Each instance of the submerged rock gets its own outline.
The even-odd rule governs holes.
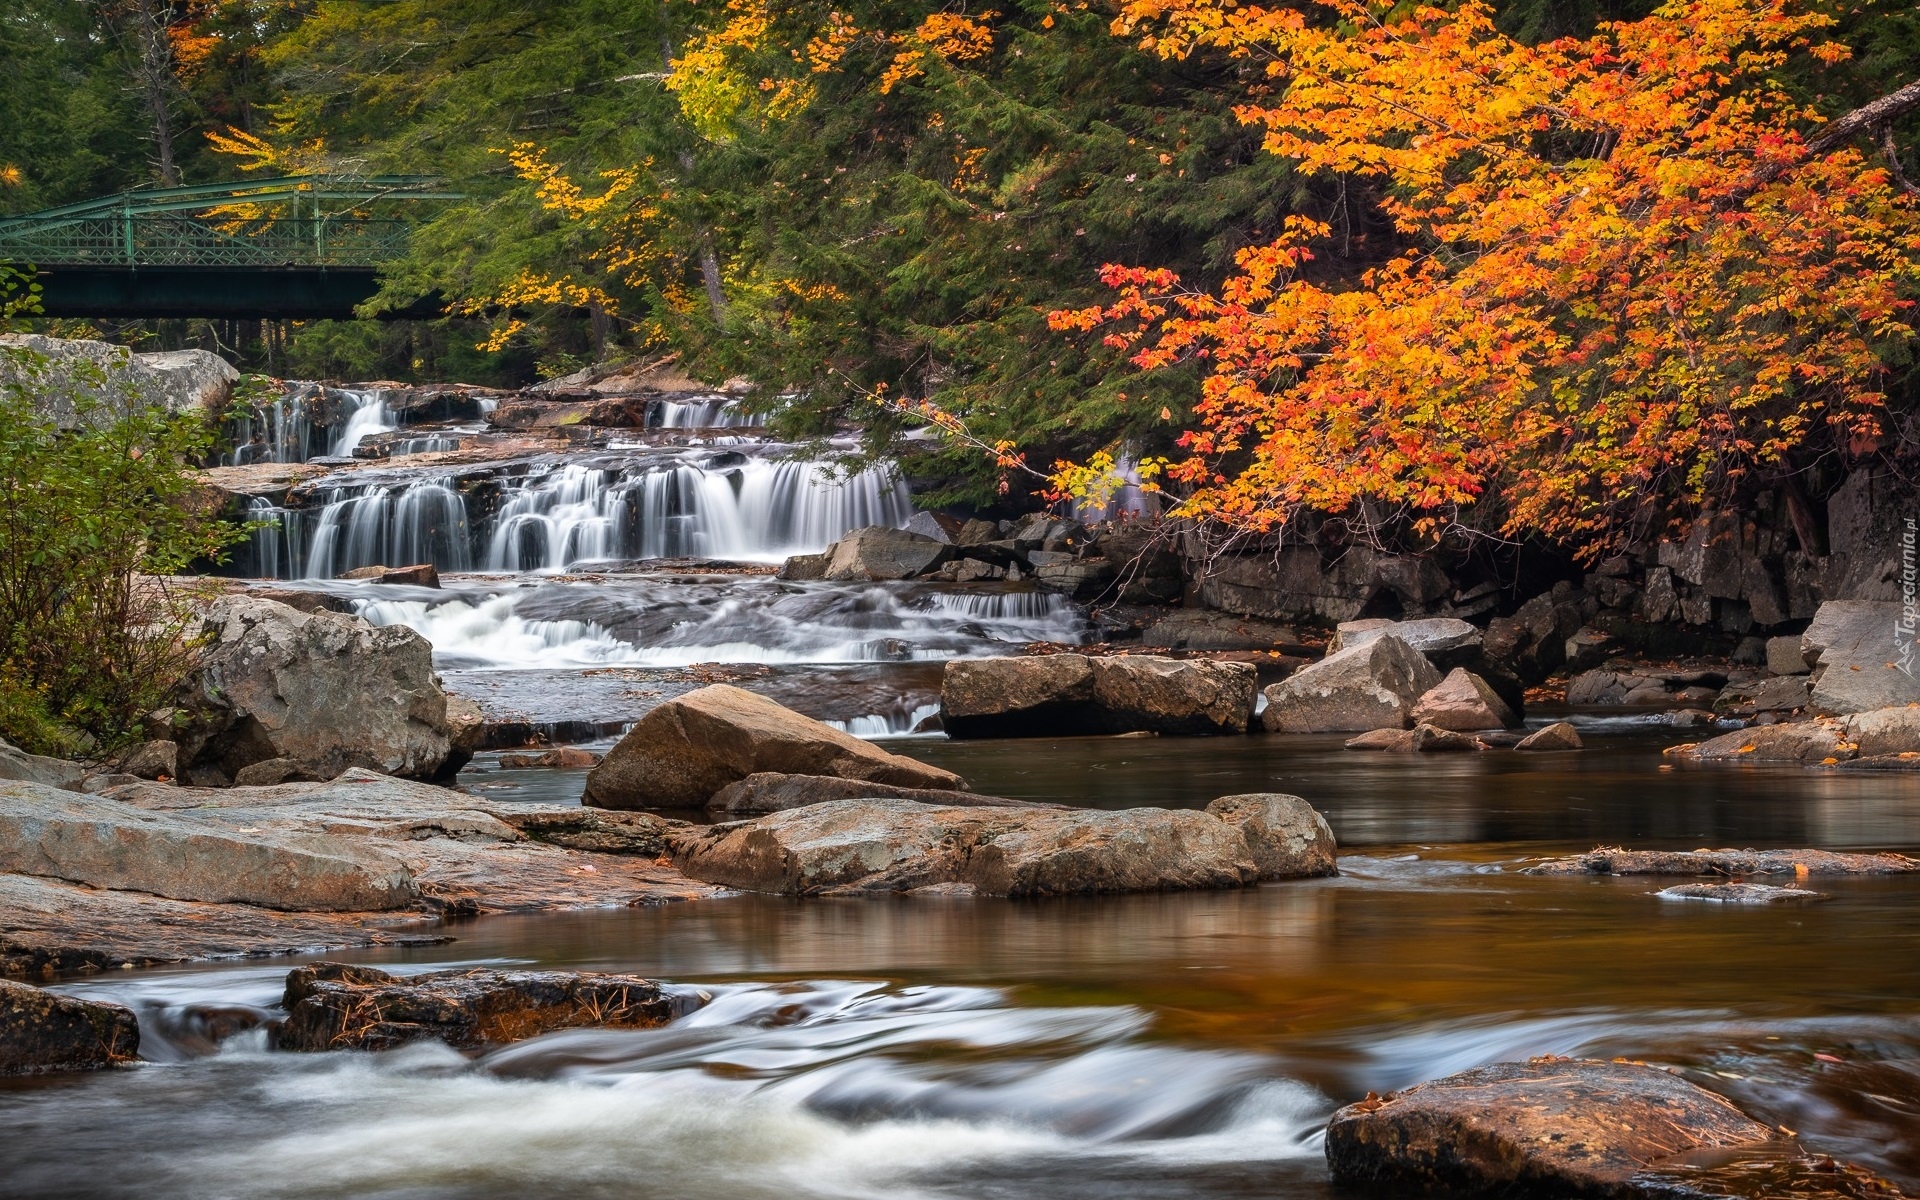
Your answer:
[[[1749,883],[1701,883],[1678,885],[1654,893],[1664,899],[1701,901],[1740,904],[1760,904],[1825,900],[1830,898],[1826,894],[1804,889]]]
[[[668,994],[658,983],[637,976],[550,971],[457,970],[402,978],[370,967],[324,962],[290,971],[282,1003],[288,1015],[274,1036],[279,1049],[297,1051],[384,1050],[414,1041],[437,1040],[461,1050],[514,1042],[559,1029],[582,1026],[649,1028],[662,1025],[698,1006],[698,997]]]
[[[986,896],[1026,897],[1246,886],[1260,879],[1332,874],[1331,834],[1299,814],[1290,797],[1231,797],[1220,813],[1142,808],[1116,811],[960,808],[925,805],[906,800],[848,800],[817,804],[735,824],[692,829],[678,842],[676,862],[692,878],[757,891],[794,895],[852,895],[909,892],[931,887]]]
[[[1063,736],[1147,732],[1178,736],[1200,736],[1243,733],[1250,722],[1255,700],[1256,671],[1249,664],[1183,660],[1137,655],[1096,658],[1075,654],[951,661],[946,665],[941,694],[943,727],[954,738]]]
[[[1580,874],[1720,876],[1785,875],[1828,876],[1905,874],[1920,872],[1920,859],[1896,854],[1851,854],[1808,849],[1768,850],[1629,851],[1617,847],[1603,847],[1586,853],[1541,863],[1523,870],[1528,875],[1569,875]]]
[[[604,808],[702,808],[725,786],[759,772],[831,776],[916,788],[967,790],[957,775],[884,750],[755,694],[729,685],[715,684],[666,702],[649,711],[588,775],[583,803]]]
[[[1437,685],[1421,695],[1411,710],[1410,717],[1416,723],[1459,732],[1470,732],[1511,727],[1518,723],[1515,713],[1483,678],[1457,666]]]
[[[136,1059],[139,1045],[139,1032],[134,1013],[121,1005],[83,1000],[0,979],[0,1077],[97,1070]]]
[[[203,625],[207,643],[189,686],[193,721],[180,735],[182,771],[198,782],[229,780],[245,767],[274,759],[288,759],[295,776],[327,780],[354,766],[397,776],[424,779],[442,774],[453,759],[445,695],[433,670],[431,645],[405,626],[375,627],[358,618],[325,612],[303,613],[283,604],[244,595],[228,595],[210,605]]]
[[[221,825],[143,810],[127,803],[24,783],[0,784],[0,870],[59,879],[95,887],[147,892],[174,899],[242,903],[277,909],[312,911],[373,911],[406,907],[417,897],[414,882],[405,864],[396,856],[358,842],[296,833],[246,832]]]
[[[597,765],[603,759],[599,754],[576,747],[560,747],[536,754],[514,753],[501,754],[499,762],[503,769],[545,768],[556,769],[589,769]]]
[[[838,777],[760,772],[728,785],[714,794],[708,805],[709,811],[743,815],[777,812],[829,801],[852,799],[904,799],[921,803],[962,807],[1043,808],[1065,807],[950,790],[909,788]]]
[[[1535,752],[1578,750],[1583,748],[1583,742],[1574,726],[1567,722],[1556,722],[1529,734],[1514,746],[1514,750]]]
[[[1465,1196],[1494,1194],[1597,1197],[1688,1196],[1697,1194],[1673,1179],[1649,1179],[1646,1172],[1685,1152],[1751,1146],[1774,1141],[1775,1131],[1745,1115],[1727,1100],[1657,1068],[1635,1063],[1556,1059],[1490,1065],[1347,1106],[1334,1114],[1326,1131],[1326,1156],[1335,1184]]]
[[[1420,697],[1441,683],[1440,675],[1423,654],[1394,636],[1384,635],[1332,655],[1265,689],[1268,704],[1261,717],[1265,728],[1274,732],[1346,732],[1405,726]]]

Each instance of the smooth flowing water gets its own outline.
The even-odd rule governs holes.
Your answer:
[[[1672,1066],[1823,1150],[1920,1189],[1920,880],[1816,880],[1827,902],[1748,909],[1657,898],[1667,880],[1523,876],[1527,860],[1604,844],[1920,850],[1920,782],[1909,776],[1753,768],[1677,769],[1658,752],[1684,735],[1634,719],[1576,717],[1590,748],[1574,754],[1399,755],[1349,753],[1333,737],[1095,738],[958,743],[928,734],[885,744],[966,775],[977,791],[1096,807],[1195,806],[1236,791],[1293,791],[1325,812],[1343,847],[1340,877],[1229,892],[1021,902],[949,899],[792,901],[746,895],[657,907],[448,924],[449,944],[336,955],[405,972],[455,964],[530,964],[643,973],[708,998],[695,1013],[658,1031],[567,1031],[472,1057],[429,1046],[380,1055],[270,1053],[257,1031],[214,1045],[208,1031],[237,1010],[270,1016],[290,960],[118,973],[60,985],[137,1008],[149,1065],[102,1075],[0,1084],[0,1196],[520,1198],[1213,1198],[1329,1196],[1318,1131],[1338,1104],[1491,1061],[1541,1054],[1627,1056]],[[868,737],[905,733],[933,711],[944,660],[1087,638],[1086,614],[1062,599],[1014,586],[785,582],[765,575],[639,566],[568,575],[584,561],[693,555],[761,561],[823,547],[850,524],[905,522],[906,494],[885,470],[849,479],[768,453],[736,410],[718,399],[661,408],[652,421],[683,441],[548,460],[500,480],[488,506],[431,466],[352,484],[255,545],[268,574],[323,576],[366,561],[435,561],[452,570],[441,590],[305,579],[380,624],[407,624],[427,637],[450,689],[604,746],[649,703],[725,677]],[[487,754],[463,782],[495,801],[577,801],[581,772],[504,770]],[[750,440],[743,450],[696,444],[716,424]]]

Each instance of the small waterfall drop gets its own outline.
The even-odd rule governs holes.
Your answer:
[[[398,425],[388,407],[385,389],[344,389],[340,392],[349,406],[346,419],[340,423],[329,453],[336,457],[350,457],[365,437],[391,431]]]
[[[763,425],[760,415],[742,412],[734,399],[722,396],[709,396],[686,401],[662,401],[657,404],[652,423],[657,428],[676,429],[751,428]]]
[[[400,489],[384,486],[330,491],[314,525],[302,574],[309,578],[330,578],[361,566],[431,563],[443,571],[472,570],[472,542],[464,499],[448,479],[423,479]]]

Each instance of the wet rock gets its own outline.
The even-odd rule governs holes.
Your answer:
[[[1692,761],[1711,762],[1741,761],[1817,763],[1851,757],[1854,752],[1843,744],[1844,727],[1826,720],[1805,723],[1785,723],[1737,730],[1678,751],[1679,756]]]
[[[83,1000],[0,979],[0,1077],[97,1070],[136,1060],[140,1035],[133,1012],[121,1005]]]
[[[1901,604],[1896,601],[1828,601],[1822,604],[1802,637],[1803,658],[1818,665],[1810,702],[1815,709],[1826,713],[1850,714],[1920,702],[1920,664],[1913,659],[1914,636],[1911,632],[1897,642],[1896,628],[1901,620]]]
[[[1439,673],[1420,652],[1390,634],[1332,655],[1265,689],[1268,704],[1262,715],[1264,727],[1272,732],[1336,732],[1361,731],[1408,724],[1411,710],[1421,696],[1442,682]]]
[[[1346,741],[1344,745],[1346,749],[1412,753],[1414,749],[1413,731],[1409,729],[1389,728],[1368,731]]]
[[[864,798],[913,800],[920,803],[966,807],[1063,807],[950,790],[909,788],[836,777],[760,772],[730,784],[716,792],[708,803],[709,811],[738,815],[771,813],[829,801]]]
[[[141,891],[176,899],[244,903],[279,909],[314,911],[372,911],[405,907],[416,898],[413,878],[400,858],[356,841],[295,834],[250,833],[204,821],[178,818],[119,802],[25,783],[0,784],[0,870],[65,880],[94,887]]]
[[[1146,626],[1140,638],[1147,648],[1198,651],[1259,651],[1300,647],[1302,643],[1301,634],[1294,627],[1274,622],[1199,609],[1178,609]]]
[[[698,1006],[697,997],[667,994],[658,983],[635,976],[553,971],[458,970],[400,977],[369,967],[323,962],[290,971],[282,1002],[288,1015],[274,1036],[279,1049],[295,1051],[384,1050],[415,1041],[437,1040],[459,1049],[475,1049],[522,1040],[559,1029],[579,1027],[651,1028],[663,1025]]]
[[[659,705],[646,714],[587,776],[584,803],[607,808],[702,808],[724,786],[758,772],[832,776],[905,786],[966,791],[964,781],[952,773],[886,751],[755,694],[724,684],[705,687]]]
[[[1513,747],[1520,751],[1536,752],[1578,750],[1583,748],[1583,742],[1574,726],[1567,722],[1557,722],[1530,733]]]
[[[537,754],[506,753],[501,755],[499,761],[501,767],[507,769],[542,768],[559,769],[589,769],[599,764],[602,759],[601,755],[575,747],[560,747]]]
[[[1439,728],[1426,724],[1417,724],[1410,732],[1410,748],[1416,753],[1435,753],[1475,751],[1483,748],[1477,740],[1469,735]]]
[[[1097,598],[1114,583],[1117,573],[1116,565],[1103,557],[1076,558],[1063,561],[1052,561],[1043,565],[1036,563],[1033,573],[1035,584],[1043,590],[1065,595],[1073,599],[1087,601]],[[1035,557],[1046,552],[1034,552]]]
[[[906,892],[935,885],[966,885],[979,895],[1018,897],[1235,887],[1256,882],[1261,872],[1243,829],[1207,812],[1138,808],[1118,811],[956,808],[924,805],[908,800],[846,800],[813,805],[739,823],[692,831],[678,843],[677,864],[692,878],[750,890],[791,895],[856,895]]]
[[[912,578],[932,571],[955,554],[952,545],[910,531],[880,526],[871,526],[850,532],[831,548],[823,578],[831,581],[896,580]]]
[[[193,719],[180,736],[183,767],[210,765],[229,777],[248,765],[276,758],[290,759],[305,776],[328,779],[353,766],[410,778],[430,778],[442,773],[452,757],[445,696],[433,669],[431,645],[405,626],[375,627],[357,618],[328,613],[302,613],[280,603],[231,594],[210,605],[204,623],[205,644],[198,667],[187,685]]]
[[[784,580],[801,581],[824,580],[832,557],[826,553],[793,556],[788,558],[778,573],[778,577]]]
[[[1665,715],[1665,724],[1678,728],[1702,728],[1717,725],[1719,720],[1715,713],[1702,709],[1687,708],[1676,710]]]
[[[493,807],[492,815],[532,840],[577,851],[656,858],[671,854],[670,836],[686,827],[686,823],[647,813],[607,810],[584,806],[504,804]]]
[[[1920,752],[1909,751],[1893,754],[1873,755],[1833,764],[1836,769],[1848,771],[1891,772],[1920,771]]]
[[[134,353],[123,347],[96,340],[55,338],[36,334],[0,334],[0,384],[21,383],[29,385],[28,392],[62,428],[73,428],[80,424],[76,397],[100,407],[99,414],[110,417],[126,410],[129,405],[161,408],[174,413],[216,413],[228,403],[239,371],[217,355],[201,350]],[[22,351],[40,360],[31,366]]]
[[[1432,658],[1453,652],[1479,648],[1482,642],[1482,631],[1466,621],[1454,618],[1425,618],[1399,621],[1372,619],[1343,622],[1337,626],[1336,634],[1328,650],[1329,655],[1374,641],[1383,636],[1393,636]]]
[[[1808,674],[1810,669],[1803,654],[1803,635],[1792,635],[1766,639],[1764,663],[1770,673],[1779,676],[1792,676]]]
[[[1288,794],[1265,793],[1235,795],[1218,798],[1209,803],[1204,811],[1242,830],[1261,880],[1275,880],[1338,875],[1336,843],[1329,824],[1304,798]]]
[[[1410,717],[1414,722],[1428,724],[1441,729],[1465,732],[1511,727],[1519,723],[1516,715],[1486,681],[1463,668],[1456,667],[1435,687],[1422,694],[1411,710]]]
[[[1668,1191],[1645,1174],[1665,1160],[1686,1152],[1747,1146],[1772,1141],[1775,1131],[1743,1114],[1727,1100],[1657,1068],[1635,1063],[1541,1058],[1527,1063],[1498,1063],[1350,1105],[1336,1112],[1326,1128],[1326,1156],[1335,1184],[1457,1195],[1509,1194],[1625,1198],[1698,1194],[1683,1188]]]
[[[51,787],[78,789],[87,772],[81,765],[62,759],[30,754],[0,739],[0,780],[13,780],[40,784]]]
[[[440,585],[437,569],[430,563],[395,568],[381,565],[355,568],[340,574],[338,578],[345,580],[368,580],[383,584],[419,586],[438,589]]]
[[[1631,851],[1616,847],[1602,847],[1590,852],[1542,863],[1524,870],[1528,875],[1677,875],[1730,877],[1762,875],[1827,876],[1906,874],[1920,872],[1920,860],[1897,854],[1853,854],[1804,849],[1758,851],[1725,849],[1684,852],[1652,851]]]
[[[178,746],[174,741],[162,739],[145,742],[122,754],[118,766],[120,772],[149,780],[172,779],[178,776]]]
[[[1673,886],[1654,893],[1661,898],[1738,904],[1760,904],[1815,901],[1829,899],[1826,894],[1804,889],[1749,883],[1698,883]]]

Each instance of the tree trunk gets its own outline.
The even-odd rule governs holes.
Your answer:
[[[153,129],[156,171],[163,186],[178,186],[180,175],[175,158],[168,96],[174,82],[169,23],[170,9],[164,0],[135,0],[135,32],[140,80]]]
[[[696,218],[694,224],[699,246],[698,256],[704,285],[714,323],[718,326],[725,326],[728,308],[724,291],[721,267],[710,228]],[[671,74],[673,67],[673,52],[671,40],[663,33],[660,39],[664,70]],[[678,161],[684,172],[690,176],[695,169],[696,159],[691,149],[681,149],[677,154]]]

